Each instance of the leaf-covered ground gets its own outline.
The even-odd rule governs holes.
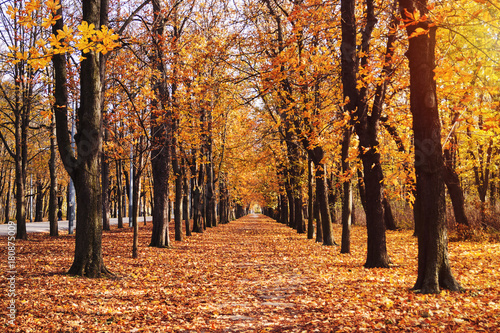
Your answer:
[[[466,289],[464,293],[442,293],[438,295],[419,295],[409,291],[416,279],[416,240],[409,231],[388,232],[388,247],[394,267],[387,269],[363,269],[366,246],[366,233],[363,227],[353,227],[352,254],[341,255],[338,247],[325,247],[261,215],[251,215],[226,225],[221,225],[173,244],[171,249],[148,248],[151,225],[140,227],[140,259],[131,259],[131,229],[113,230],[104,234],[103,243],[106,264],[116,277],[92,280],[64,275],[72,261],[74,238],[66,235],[52,240],[47,234],[30,235],[31,241],[16,241],[18,263],[16,304],[18,312],[14,329],[6,325],[7,295],[2,293],[0,331],[39,332],[309,332],[330,332],[375,331],[442,332],[481,331],[494,332],[500,330],[500,244],[461,242],[450,243],[450,257],[455,275]],[[7,261],[6,241],[3,236],[1,252],[2,284],[5,288]],[[340,226],[335,225],[335,238],[340,239]]]

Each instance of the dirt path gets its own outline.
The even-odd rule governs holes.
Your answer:
[[[212,281],[208,285],[208,295],[219,294],[215,297],[210,297],[200,309],[213,311],[216,315],[216,322],[220,322],[221,326],[229,326],[229,331],[236,332],[251,329],[270,329],[278,327],[285,328],[288,324],[292,324],[289,329],[293,327],[303,309],[301,298],[307,290],[308,278],[297,265],[296,260],[306,260],[307,256],[292,259],[289,248],[298,240],[290,229],[279,225],[261,215],[249,215],[249,216],[221,228],[213,233],[206,234],[207,238],[213,238],[214,244],[225,244],[219,248],[215,248],[211,256],[217,256],[218,264],[210,269]]]

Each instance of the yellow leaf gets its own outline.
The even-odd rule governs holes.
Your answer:
[[[418,21],[419,20],[421,16],[420,15],[420,11],[417,9],[415,9],[413,15],[415,21]]]

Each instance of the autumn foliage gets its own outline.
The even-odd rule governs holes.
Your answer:
[[[23,331],[375,331],[493,331],[498,329],[500,307],[498,277],[500,217],[500,3],[496,0],[438,2],[423,0],[239,0],[87,0],[76,6],[57,0],[2,1],[0,10],[0,220],[16,222],[19,266],[16,329]],[[56,214],[72,217],[75,185],[77,196],[77,236],[57,234]],[[26,221],[51,219],[51,236],[26,234]],[[140,223],[143,216],[152,215],[153,225]],[[118,218],[119,229],[110,228],[110,217]],[[99,279],[78,279],[71,274]]]

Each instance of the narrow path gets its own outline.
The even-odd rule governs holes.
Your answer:
[[[303,330],[310,319],[302,315],[312,300],[307,294],[309,288],[313,286],[314,282],[309,275],[307,261],[316,251],[297,252],[297,248],[307,246],[304,235],[297,235],[295,231],[262,215],[253,214],[232,222],[209,230],[200,238],[187,245],[185,255],[189,257],[182,270],[178,270],[175,275],[182,275],[180,284],[171,287],[191,290],[192,294],[187,296],[192,306],[188,312],[171,315],[192,321],[198,332],[204,324],[212,328],[206,331],[216,330],[224,332],[273,331],[294,331],[300,321]],[[309,240],[309,247],[326,249]],[[169,295],[174,303],[182,300]],[[186,280],[191,282],[186,285]]]
[[[224,247],[220,258],[233,276],[222,282],[221,287],[228,287],[227,296],[214,302],[210,305],[221,310],[218,320],[225,321],[229,320],[233,322],[230,331],[244,331],[250,328],[262,328],[275,326],[279,322],[286,322],[285,317],[294,317],[301,305],[298,301],[300,296],[304,294],[307,289],[307,278],[303,277],[299,267],[292,265],[287,248],[291,245],[292,239],[289,228],[276,228],[276,222],[268,220],[265,216],[257,215],[251,215],[227,226],[225,232],[217,234],[223,238]],[[276,232],[283,233],[277,236]]]

